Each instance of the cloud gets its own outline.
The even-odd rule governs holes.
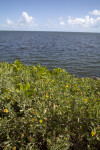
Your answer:
[[[79,25],[86,23],[84,22],[86,21],[82,18],[73,18],[69,16],[68,19],[68,24],[76,25],[74,24]]]
[[[63,17],[59,17],[61,18],[58,18],[60,25],[62,25],[62,26],[66,25],[64,20]]]
[[[10,19],[8,17],[5,24],[0,24],[0,27],[4,29],[8,29],[21,30],[32,30],[36,28],[37,26],[37,25],[34,18],[31,16],[29,16],[27,12],[22,12],[22,14],[19,20],[13,21]]]
[[[13,21],[8,18],[7,19],[7,24],[9,25],[13,25],[14,24]]]
[[[15,27],[15,25],[13,21],[8,18],[7,19],[5,24],[0,24],[0,27],[4,28]]]
[[[69,16],[68,19],[68,24],[72,25],[73,26],[88,27],[86,28],[90,27],[94,27],[98,25],[99,28],[100,26],[100,17],[95,18],[89,17],[91,16],[86,16],[83,18],[73,18]]]
[[[18,19],[14,21],[13,21],[10,19],[8,17],[5,24],[0,24],[0,28],[5,29],[23,30],[51,30],[58,31],[56,30],[61,31],[59,30],[64,31],[96,31],[100,32],[100,10],[94,9],[96,10],[94,10],[90,12],[89,11],[89,15],[87,15],[83,17],[75,17],[77,18],[70,16],[66,19],[65,19],[62,17],[57,18],[53,18],[47,22],[43,22],[43,25],[42,22],[40,27],[37,23],[36,24],[35,18],[27,13],[28,12],[23,11],[19,19]],[[91,16],[90,14],[95,15],[96,16]]]
[[[100,16],[100,10],[94,9],[96,10],[94,10],[88,13],[90,14],[98,16]]]
[[[44,25],[43,29],[44,27],[44,31],[46,29],[48,31],[62,31],[66,30],[66,20],[63,19],[63,17],[59,17],[59,18],[48,20],[48,23]]]
[[[31,25],[35,26],[38,25],[34,22],[34,18],[31,16],[29,16],[27,12],[22,12],[21,19],[19,21],[19,25]]]
[[[54,20],[50,20],[49,19],[47,28],[50,29],[52,28],[54,30],[71,31],[86,31],[93,32],[91,31],[96,32],[94,31],[100,32],[100,18],[99,16],[95,17],[91,17],[90,15],[87,15],[83,17],[72,17],[70,16],[66,19],[62,18],[64,17],[59,17],[58,19]]]

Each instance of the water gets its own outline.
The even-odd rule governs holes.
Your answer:
[[[23,63],[23,64],[32,65],[37,65],[39,62],[41,66],[45,66],[49,69],[51,70],[56,67],[59,67],[64,69],[70,73],[70,74],[74,74],[79,77],[94,76],[100,77],[100,33],[77,33],[57,32],[14,32],[0,31],[0,62],[2,61],[6,61],[10,63],[15,61],[16,60],[20,59]]]

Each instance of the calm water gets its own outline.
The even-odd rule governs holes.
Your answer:
[[[96,76],[100,77],[100,34],[98,33],[79,33],[49,32],[7,32],[1,31],[0,34],[0,62],[2,61],[6,61],[10,63],[16,61],[14,60],[19,59],[24,63],[22,64],[33,65],[37,65],[39,62],[41,66],[45,66],[49,69],[54,69],[52,68],[58,67],[63,68],[71,74],[75,74],[77,76],[81,77],[92,76]]]

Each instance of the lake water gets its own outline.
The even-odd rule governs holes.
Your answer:
[[[17,32],[9,31],[0,31],[0,62],[5,61],[9,62],[10,63],[15,61],[16,60],[20,59],[23,63],[23,64],[32,65],[37,65],[38,63],[42,66],[46,66],[47,68],[51,70],[56,67],[59,67],[64,69],[70,73],[70,74],[74,74],[79,77],[94,76],[100,77],[100,33],[80,33],[60,32],[25,32],[20,31],[22,32],[15,31]]]

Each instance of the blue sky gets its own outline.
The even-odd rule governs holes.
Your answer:
[[[100,34],[100,0],[0,0],[0,30],[18,30],[37,31],[64,31],[68,32],[72,31],[77,32],[99,32]]]

